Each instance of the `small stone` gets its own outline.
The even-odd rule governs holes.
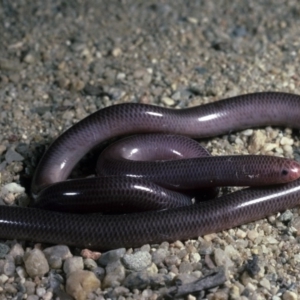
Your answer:
[[[293,154],[293,150],[292,146],[288,145],[284,145],[283,148],[284,152],[287,154]]]
[[[227,300],[229,298],[228,291],[227,289],[221,289],[217,290],[214,294],[213,299],[216,300]]]
[[[255,230],[249,230],[247,234],[247,237],[252,241],[254,241],[258,236],[259,235],[257,231]]]
[[[5,145],[1,145],[0,143],[0,155],[2,155],[6,150],[7,149]]]
[[[282,299],[285,300],[297,300],[298,298],[297,294],[295,292],[289,291],[285,291],[283,295],[282,294]]]
[[[67,275],[77,271],[83,270],[84,266],[83,262],[83,258],[78,256],[73,256],[75,257],[70,257],[65,260],[63,268],[64,271]]]
[[[295,227],[296,233],[297,234],[295,235],[300,236],[300,217],[297,217],[293,219],[291,223],[291,225],[294,229]]]
[[[260,283],[260,285],[268,290],[272,289],[271,288],[271,285],[269,280],[268,279],[264,277],[259,283]]]
[[[210,255],[212,252],[212,245],[211,241],[207,241],[203,239],[200,244],[199,250],[199,254],[202,255]]]
[[[175,101],[171,98],[167,97],[163,97],[162,100],[163,103],[167,106],[174,106],[175,105]]]
[[[214,250],[214,259],[217,266],[225,266],[225,268],[228,268],[234,266],[233,262],[231,260],[225,252],[221,249],[218,249],[218,248]]]
[[[65,260],[68,258],[72,257],[72,255],[68,247],[64,245],[56,245],[58,246],[49,247],[44,249],[43,251],[47,260],[49,264],[52,269],[60,269],[62,266],[63,260]]]
[[[235,300],[241,299],[240,298],[240,290],[238,286],[234,285],[233,285],[230,291],[230,299]]]
[[[67,120],[72,120],[74,117],[74,112],[70,110],[68,110],[64,112],[62,116],[62,119]]]
[[[112,55],[115,57],[117,57],[121,55],[122,54],[122,50],[119,48],[114,48],[112,51]]]
[[[15,149],[10,148],[9,149],[5,154],[5,159],[8,164],[12,163],[14,161],[23,161],[24,159],[25,158],[14,150]]]
[[[157,265],[161,264],[164,260],[165,259],[169,252],[168,250],[161,248],[158,249],[152,253],[152,261]]]
[[[11,294],[15,294],[17,293],[17,289],[10,283],[6,283],[4,286],[4,288],[5,292]]]
[[[7,192],[14,193],[21,193],[25,192],[25,188],[20,185],[16,183],[12,182],[12,183],[7,184],[2,187],[2,192],[5,193],[5,189]]]
[[[266,135],[260,130],[256,130],[251,137],[249,143],[248,150],[250,154],[255,154],[262,148],[265,143],[266,139]]]
[[[10,248],[10,247],[5,244],[1,243],[0,244],[0,258],[4,258],[7,253],[9,252]]]
[[[16,271],[18,275],[20,278],[24,278],[28,277],[28,275],[23,267],[19,266],[16,268]]]
[[[201,259],[201,257],[199,253],[191,253],[190,256],[190,262],[192,263],[196,263],[200,261]]]
[[[130,270],[136,271],[140,271],[144,269],[151,264],[151,256],[148,252],[140,251],[133,254],[125,254],[122,259],[123,262],[126,268]]]
[[[25,60],[23,61],[29,64],[31,64],[35,63],[37,58],[35,53],[30,52],[26,54],[23,60]]]
[[[293,214],[290,210],[286,210],[285,212],[280,215],[279,220],[282,222],[286,222],[286,223],[291,221],[293,218]]]
[[[253,129],[248,129],[246,130],[245,130],[241,132],[243,134],[241,135],[247,136],[251,136],[253,133]]]
[[[115,297],[124,296],[128,294],[130,292],[129,289],[126,288],[122,286],[120,286],[115,288],[114,288],[113,292],[113,296]],[[119,297],[118,299],[120,299]]]
[[[178,256],[174,255],[169,255],[171,256],[167,256],[165,259],[165,262],[166,266],[171,267],[169,266],[176,265],[174,266],[179,266],[180,262],[180,258],[179,260]]]
[[[246,233],[246,232],[240,229],[237,229],[236,234],[237,237],[243,239],[245,238],[247,234]]]
[[[85,268],[89,270],[93,270],[97,268],[98,267],[97,263],[92,259],[89,258],[85,259],[84,258],[84,262],[83,260]]]
[[[44,294],[43,299],[44,300],[49,300],[53,299],[53,293],[50,291],[48,291]]]
[[[12,193],[7,193],[3,198],[3,199],[6,204],[10,205],[14,204],[15,200],[15,195]]]
[[[103,287],[113,287],[120,286],[123,281],[125,278],[125,269],[123,265],[122,265],[120,261],[116,261],[112,263],[107,265],[106,268],[106,275],[104,278],[103,283]]]
[[[3,268],[3,273],[6,275],[10,277],[14,275],[15,271],[15,263],[13,257],[9,255],[8,254],[5,258]]]
[[[87,299],[88,294],[100,288],[100,282],[93,272],[89,271],[81,270],[77,270],[77,271],[70,274],[69,275],[66,282],[66,290],[68,294],[69,294],[77,300],[83,300]]]
[[[267,236],[265,239],[266,243],[271,244],[278,244],[278,240],[276,239],[272,236]]]
[[[240,258],[240,252],[235,249],[233,245],[226,245],[224,251],[228,256],[228,257],[233,258],[235,259]]]
[[[29,295],[31,295],[35,294],[35,292],[36,284],[34,282],[30,281],[25,281],[24,285],[26,289],[26,293]]]
[[[150,276],[146,272],[142,271],[138,272],[134,272],[128,275],[125,279],[123,283],[124,286],[131,290],[134,289],[145,289],[150,283]]]
[[[22,246],[18,243],[17,243],[13,245],[9,253],[9,255],[13,257],[15,259],[17,259],[19,257],[23,257],[24,255],[24,250]]]
[[[120,259],[126,253],[126,249],[124,248],[121,248],[113,250],[103,253],[101,256],[98,261],[99,264],[105,267],[106,266],[110,263],[114,262]]]
[[[81,252],[81,256],[84,258],[90,258],[88,259],[98,260],[100,258],[101,254],[100,252],[92,251],[88,249],[83,249]]]
[[[187,21],[190,23],[194,24],[198,24],[198,19],[197,19],[193,17],[187,17]]]
[[[45,288],[41,287],[39,287],[36,289],[36,293],[39,297],[43,297],[44,296],[46,292]]]
[[[25,252],[24,259],[25,267],[26,271],[31,278],[32,276],[32,278],[36,276],[41,277],[46,274],[49,270],[49,266],[46,258],[44,253],[40,250],[38,249],[34,249],[30,251],[26,253]]]
[[[17,71],[21,69],[21,66],[18,60],[10,60],[5,58],[1,58],[0,61],[0,70],[9,71]]]
[[[27,298],[27,300],[39,300],[39,296],[31,294],[31,296],[30,294]]]
[[[179,249],[183,249],[184,248],[184,244],[180,241],[178,240],[173,243],[174,247],[178,248]]]
[[[184,261],[180,264],[179,268],[179,272],[182,274],[189,274],[193,271],[193,267],[190,262],[186,262]]]
[[[263,146],[264,152],[268,152],[273,150],[277,148],[278,146],[277,144],[273,143],[267,143]]]
[[[294,141],[293,139],[285,137],[282,137],[280,141],[280,144],[284,146],[285,145],[291,145],[289,146],[293,145]]]
[[[0,277],[0,283],[2,283],[2,284],[6,283],[9,278],[7,275],[3,274],[1,274]]]

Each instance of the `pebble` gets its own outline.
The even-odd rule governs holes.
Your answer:
[[[107,287],[111,286],[113,287],[118,286],[122,283],[125,278],[126,273],[125,272],[125,268],[120,261],[116,261],[107,265],[105,271],[106,269],[106,275],[104,278],[103,283],[103,287]]]
[[[16,261],[18,258],[22,258],[24,255],[24,250],[22,246],[18,243],[14,244],[10,250],[9,255],[15,259]]]
[[[7,282],[9,278],[7,275],[3,274],[1,274],[0,277],[0,283],[3,284]]]
[[[260,282],[259,282],[261,286],[267,288],[265,289],[269,290],[271,289],[271,285],[269,280],[264,277],[261,281],[260,279]]]
[[[68,257],[65,261],[63,267],[64,272],[67,274],[67,275],[77,271],[83,270],[84,267],[83,258],[78,256],[74,256],[72,257]]]
[[[29,295],[27,298],[27,300],[39,300],[39,296],[35,295]]]
[[[252,240],[250,241],[255,241],[255,240],[259,235],[257,231],[255,230],[249,230],[247,234],[248,239]]]
[[[115,57],[117,57],[121,55],[122,54],[122,50],[119,48],[114,48],[112,51],[112,55]]]
[[[89,271],[81,270],[77,270],[77,271],[70,274],[69,275],[66,282],[66,290],[68,294],[69,294],[77,300],[86,300],[88,295],[92,292],[97,290],[100,286],[100,282],[93,272]]]
[[[25,281],[24,285],[26,289],[26,293],[29,295],[34,295],[35,291],[36,285],[34,282],[30,281]]]
[[[72,255],[68,247],[64,245],[56,245],[58,246],[49,247],[44,249],[43,251],[47,260],[49,264],[52,269],[59,269],[62,267],[63,261],[67,259],[72,257]]]
[[[29,276],[33,278],[37,276],[37,277],[41,277],[46,274],[49,270],[49,266],[46,258],[44,254],[41,250],[37,249],[34,249],[30,251],[25,253],[24,256],[25,269]]]
[[[128,275],[122,284],[126,287],[131,290],[134,289],[144,289],[148,286],[150,285],[150,275],[148,274],[144,271],[139,271],[141,272],[134,272]]]
[[[10,249],[10,247],[5,244],[1,243],[0,244],[0,258],[4,258],[9,251]]]
[[[280,141],[280,144],[284,146],[287,145],[291,146],[292,144],[293,146],[294,141],[293,139],[285,137],[282,137]]]
[[[96,260],[98,260],[100,258],[101,254],[100,252],[92,251],[88,249],[83,249],[81,252],[81,256],[85,258]]]
[[[297,300],[298,298],[297,294],[291,291],[285,291],[282,296],[282,299],[285,300]]]
[[[3,266],[3,273],[8,276],[13,276],[15,272],[16,267],[15,266],[15,262],[12,256],[8,255],[5,258]]]
[[[226,269],[231,267],[234,266],[233,262],[231,260],[224,250],[220,249],[215,249],[214,252],[214,260],[217,266],[224,266]]]
[[[45,288],[39,287],[36,289],[36,293],[39,297],[43,297],[46,293],[46,292]]]
[[[113,250],[103,253],[99,259],[98,262],[100,265],[105,267],[106,266],[110,263],[117,261],[122,257],[123,257],[126,252],[126,249],[124,248],[121,248]]]
[[[279,218],[280,221],[285,222],[290,222],[293,218],[293,213],[289,210],[287,210],[281,214]]]
[[[151,264],[151,257],[150,253],[144,251],[140,251],[133,254],[125,254],[122,259],[122,261],[125,267],[130,270],[136,271],[140,271],[144,269]]]
[[[253,132],[253,134],[250,139],[249,143],[248,150],[250,154],[256,154],[264,145],[266,140],[266,136],[261,130],[257,130]]]
[[[4,192],[6,191],[12,193],[21,193],[25,192],[25,188],[20,185],[16,183],[12,182],[12,183],[7,184],[2,187],[2,192],[6,193]]]
[[[24,159],[25,158],[14,150],[15,149],[9,148],[5,154],[5,159],[8,164],[12,163],[14,161],[23,161]]]
[[[86,258],[88,259],[84,259],[83,264],[84,262],[84,267],[89,270],[93,270],[97,268],[98,266],[96,262],[92,259],[90,258]]]

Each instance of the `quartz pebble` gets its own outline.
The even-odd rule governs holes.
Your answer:
[[[36,276],[40,277],[44,275],[49,271],[49,267],[48,263],[44,254],[41,250],[37,249],[34,249],[30,251],[26,253],[25,252],[24,259],[25,267],[26,271],[31,278],[32,276],[32,278]]]

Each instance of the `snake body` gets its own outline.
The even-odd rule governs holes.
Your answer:
[[[265,188],[250,188],[209,201],[187,206],[157,211],[137,212],[129,214],[111,215],[92,214],[88,215],[48,211],[36,208],[0,207],[0,238],[33,240],[51,243],[60,243],[82,247],[105,249],[121,247],[135,247],[147,243],[158,243],[164,241],[182,240],[229,228],[258,219],[300,204],[300,179],[286,184]],[[272,125],[300,128],[300,96],[291,94],[269,92],[243,95],[196,107],[178,110],[140,104],[120,104],[103,109],[89,116],[72,127],[55,140],[46,152],[40,162],[35,173],[32,184],[32,190],[34,197],[55,185],[62,191],[70,183],[64,182],[77,162],[89,151],[99,143],[117,136],[150,132],[183,135],[196,138],[214,136],[248,128]],[[272,166],[272,162],[267,162],[268,157],[261,157],[262,161],[255,160],[251,161],[252,157],[245,158],[250,164],[263,165],[268,171]],[[226,160],[222,158],[217,158],[214,169],[225,167]],[[298,177],[299,164],[289,161],[288,170],[295,169]],[[245,163],[235,158],[237,166]],[[179,158],[175,163],[183,164]],[[199,158],[205,161],[210,158]],[[164,168],[158,171],[163,174]],[[283,170],[287,166],[285,160]],[[211,160],[208,165],[214,165]],[[181,183],[176,181],[174,186]],[[189,169],[195,164],[191,163]]]

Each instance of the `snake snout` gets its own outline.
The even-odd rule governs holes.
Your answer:
[[[300,163],[296,161],[291,161],[289,166],[283,166],[283,167],[281,171],[282,178],[287,182],[295,180],[299,178],[300,178]]]

